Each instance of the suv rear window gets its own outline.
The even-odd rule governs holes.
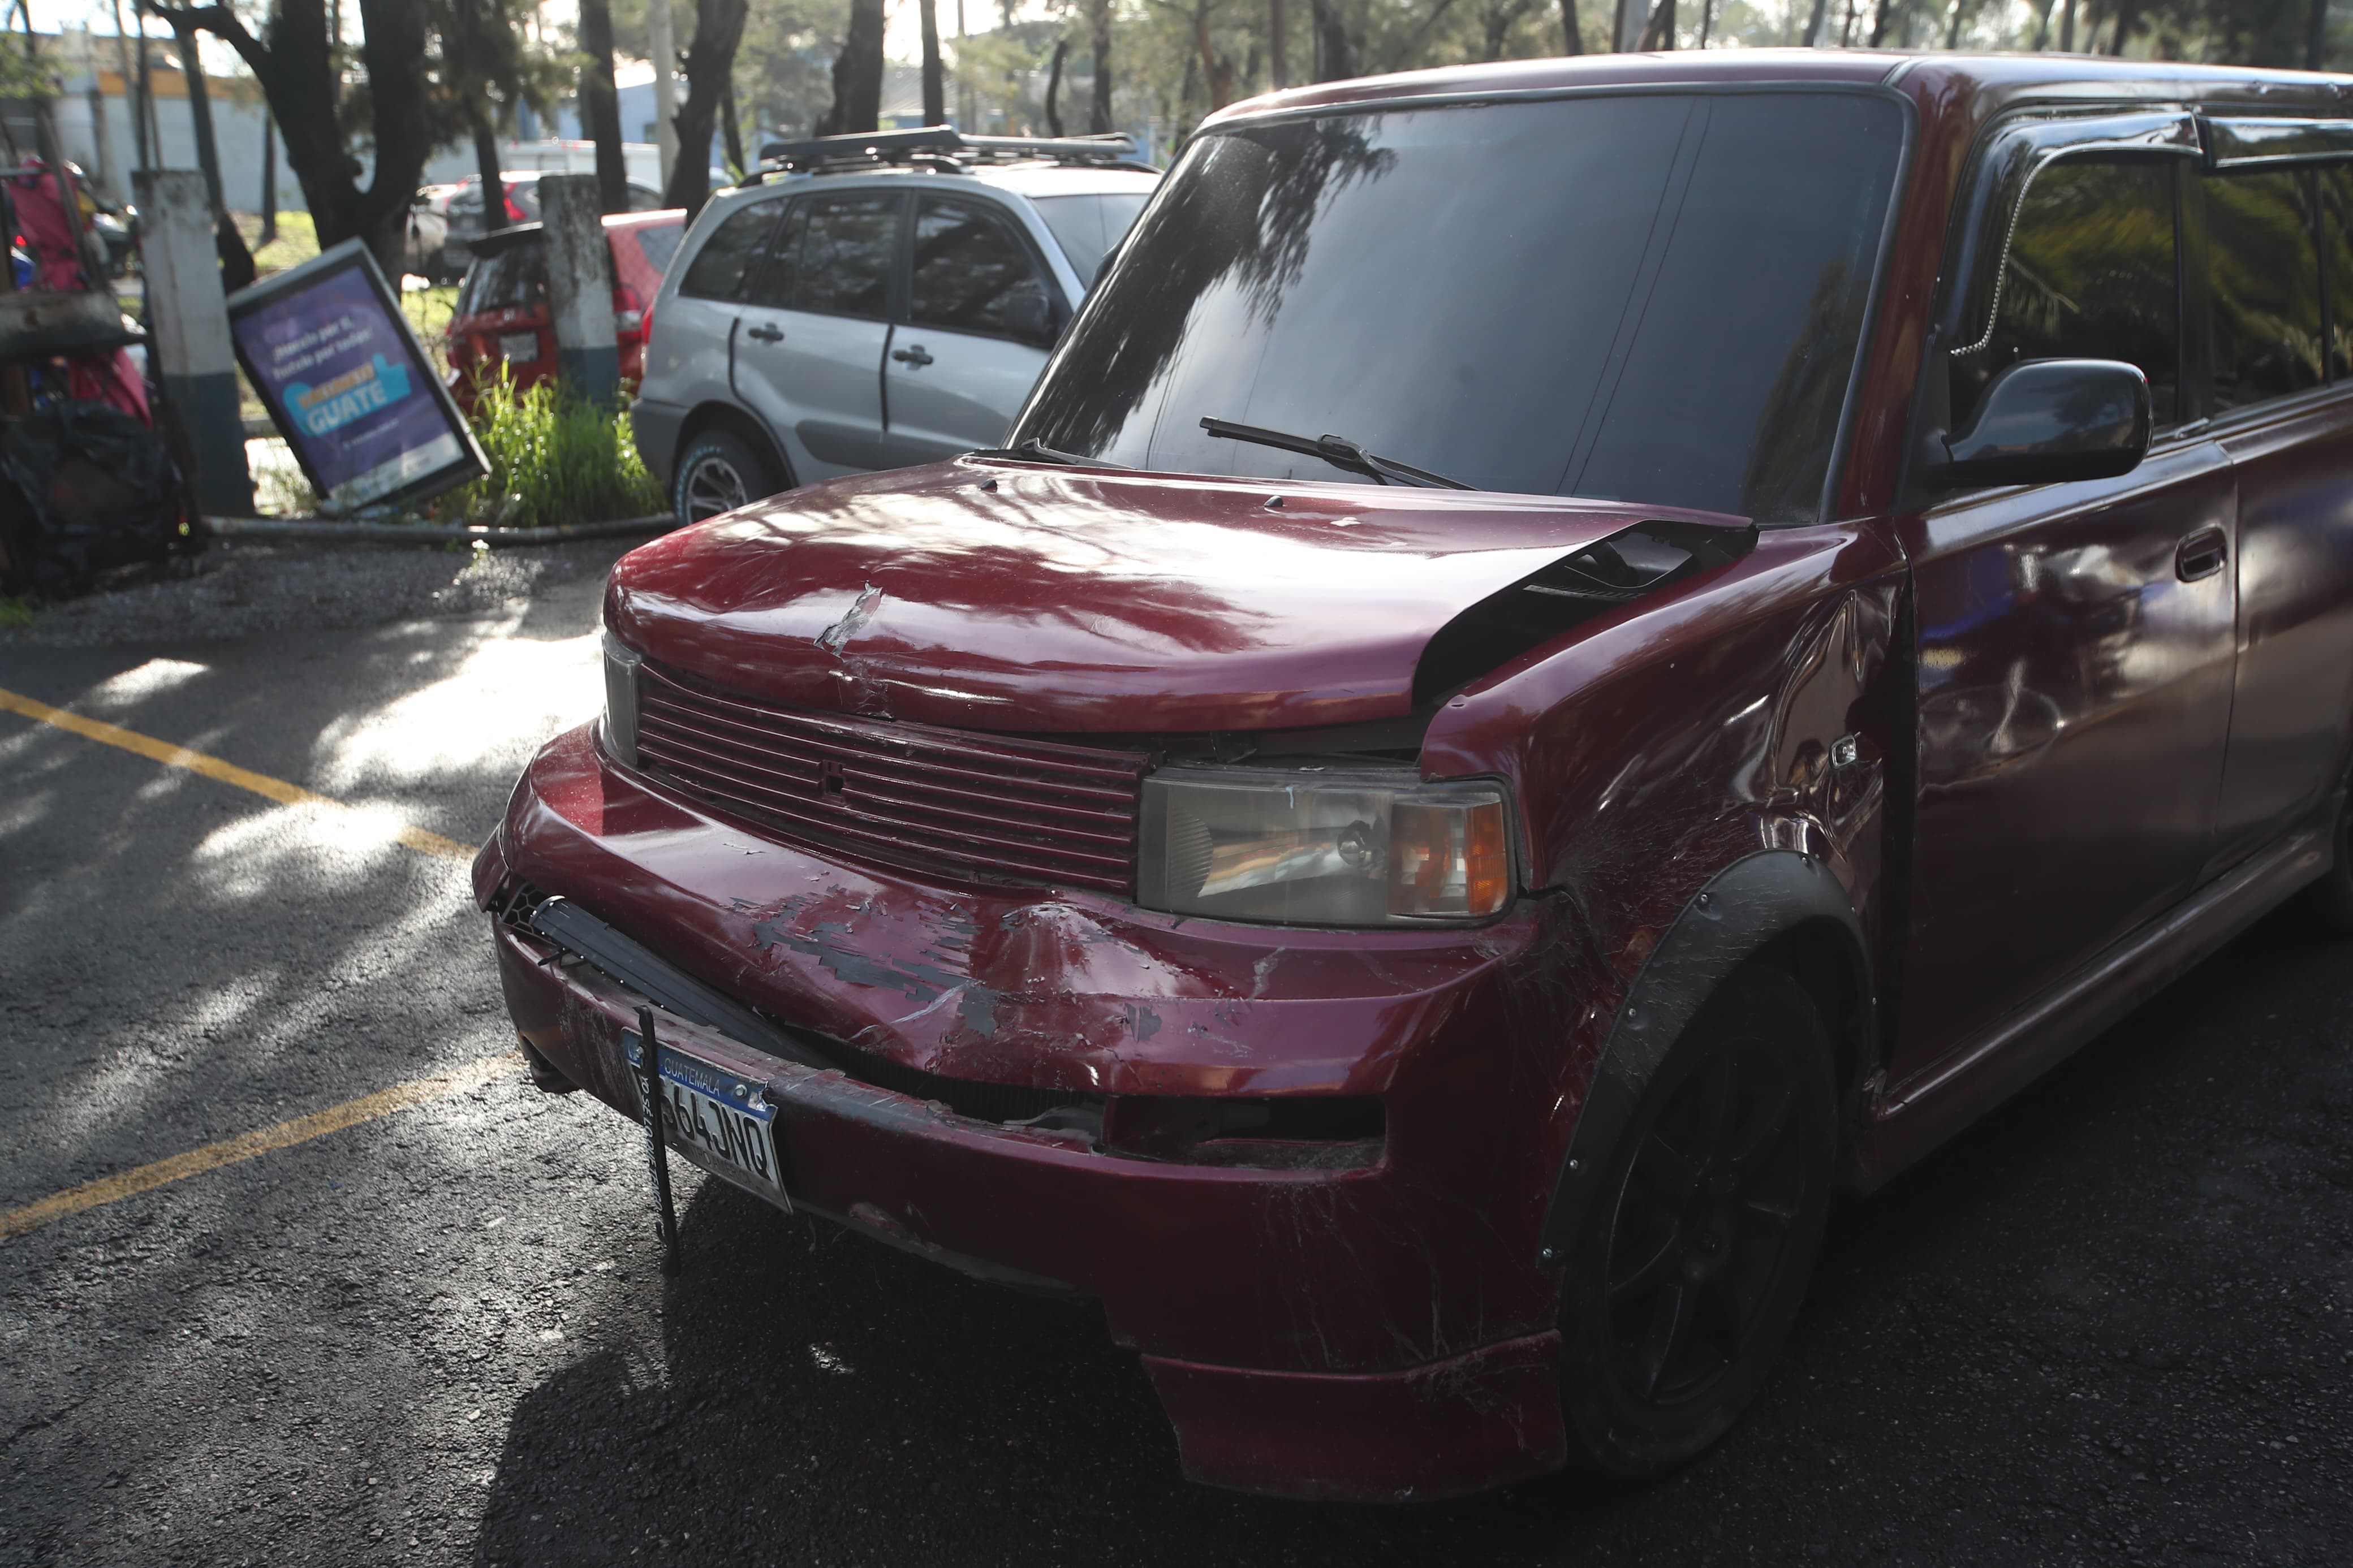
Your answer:
[[[681,293],[699,298],[731,300],[737,297],[747,269],[781,212],[783,205],[771,201],[754,204],[730,216],[700,247],[679,287]]]
[[[682,223],[642,227],[635,231],[637,241],[648,262],[657,273],[665,273],[681,241],[684,232]]]
[[[1150,468],[1264,477],[1358,478],[1317,458],[1208,437],[1202,416],[1352,440],[1370,451],[1491,490],[1566,494],[1711,509],[1781,523],[1818,515],[1904,142],[1900,110],[1879,97],[1824,92],[1695,95],[1667,92],[1335,115],[1219,131],[1198,137],[1130,240],[1130,258],[1054,357],[1012,439]]]

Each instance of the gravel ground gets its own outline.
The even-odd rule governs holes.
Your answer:
[[[0,646],[82,647],[213,639],[296,630],[359,628],[407,620],[472,617],[495,612],[560,585],[602,575],[613,561],[638,541],[586,541],[542,548],[476,551],[465,546],[294,545],[223,541],[155,578],[46,606],[30,627],[0,631]]]

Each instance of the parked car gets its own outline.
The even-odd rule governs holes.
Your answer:
[[[474,246],[483,232],[483,204],[480,178],[477,176],[461,181],[424,187],[418,195],[421,209],[438,215],[446,226],[437,252],[428,258],[428,270],[424,274],[443,284],[461,279],[472,262]],[[508,171],[504,175],[505,224],[515,226],[541,220],[538,185],[543,171]],[[632,182],[627,187],[631,213],[661,210],[660,193]]]
[[[480,383],[502,362],[518,387],[526,387],[557,374],[557,356],[549,300],[544,230],[535,223],[500,231],[476,241],[476,257],[461,286],[446,339],[450,367],[449,389],[462,410],[470,416]],[[684,212],[669,210],[603,217],[614,278],[613,308],[622,383],[634,386],[643,375],[646,312],[684,233]]]
[[[852,473],[919,464],[997,443],[1108,253],[1138,213],[1159,179],[1124,137],[1029,140],[967,137],[935,130],[782,144],[767,149],[773,177],[714,197],[697,219],[657,305],[646,380],[632,415],[636,443],[649,469],[669,486],[677,515],[691,521],[797,485]]]
[[[2316,926],[2353,934],[2353,365],[2330,325],[2353,280],[2353,80],[2140,60],[1755,50],[1525,62],[1321,85],[1231,107],[1201,124],[996,451],[806,489],[678,531],[622,559],[606,593],[606,714],[541,751],[475,866],[512,1011],[539,1080],[655,1120],[670,1150],[748,1192],[987,1279],[1092,1299],[1152,1379],[1194,1479],[1303,1499],[1434,1499],[1561,1467],[1654,1476],[1719,1438],[1762,1388],[1805,1294],[1834,1188],[1875,1189],[2292,895]]]

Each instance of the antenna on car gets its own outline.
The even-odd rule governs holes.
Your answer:
[[[846,172],[885,167],[921,167],[957,173],[979,165],[1032,163],[1157,172],[1145,161],[1134,139],[1123,132],[1048,138],[967,135],[945,125],[913,129],[771,142],[761,146],[757,165],[740,184],[754,186],[770,175]]]

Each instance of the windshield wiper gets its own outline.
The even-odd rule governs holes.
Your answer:
[[[1204,416],[1199,426],[1214,437],[1239,440],[1315,457],[1340,468],[1366,475],[1382,485],[1400,481],[1430,488],[1472,489],[1475,486],[1369,452],[1353,441],[1329,434],[1313,438]]]
[[[1033,438],[1026,440],[1009,450],[1009,455],[1066,466],[1083,466],[1124,469],[1130,466],[1112,462],[1100,458],[1073,454],[1048,447]]]

